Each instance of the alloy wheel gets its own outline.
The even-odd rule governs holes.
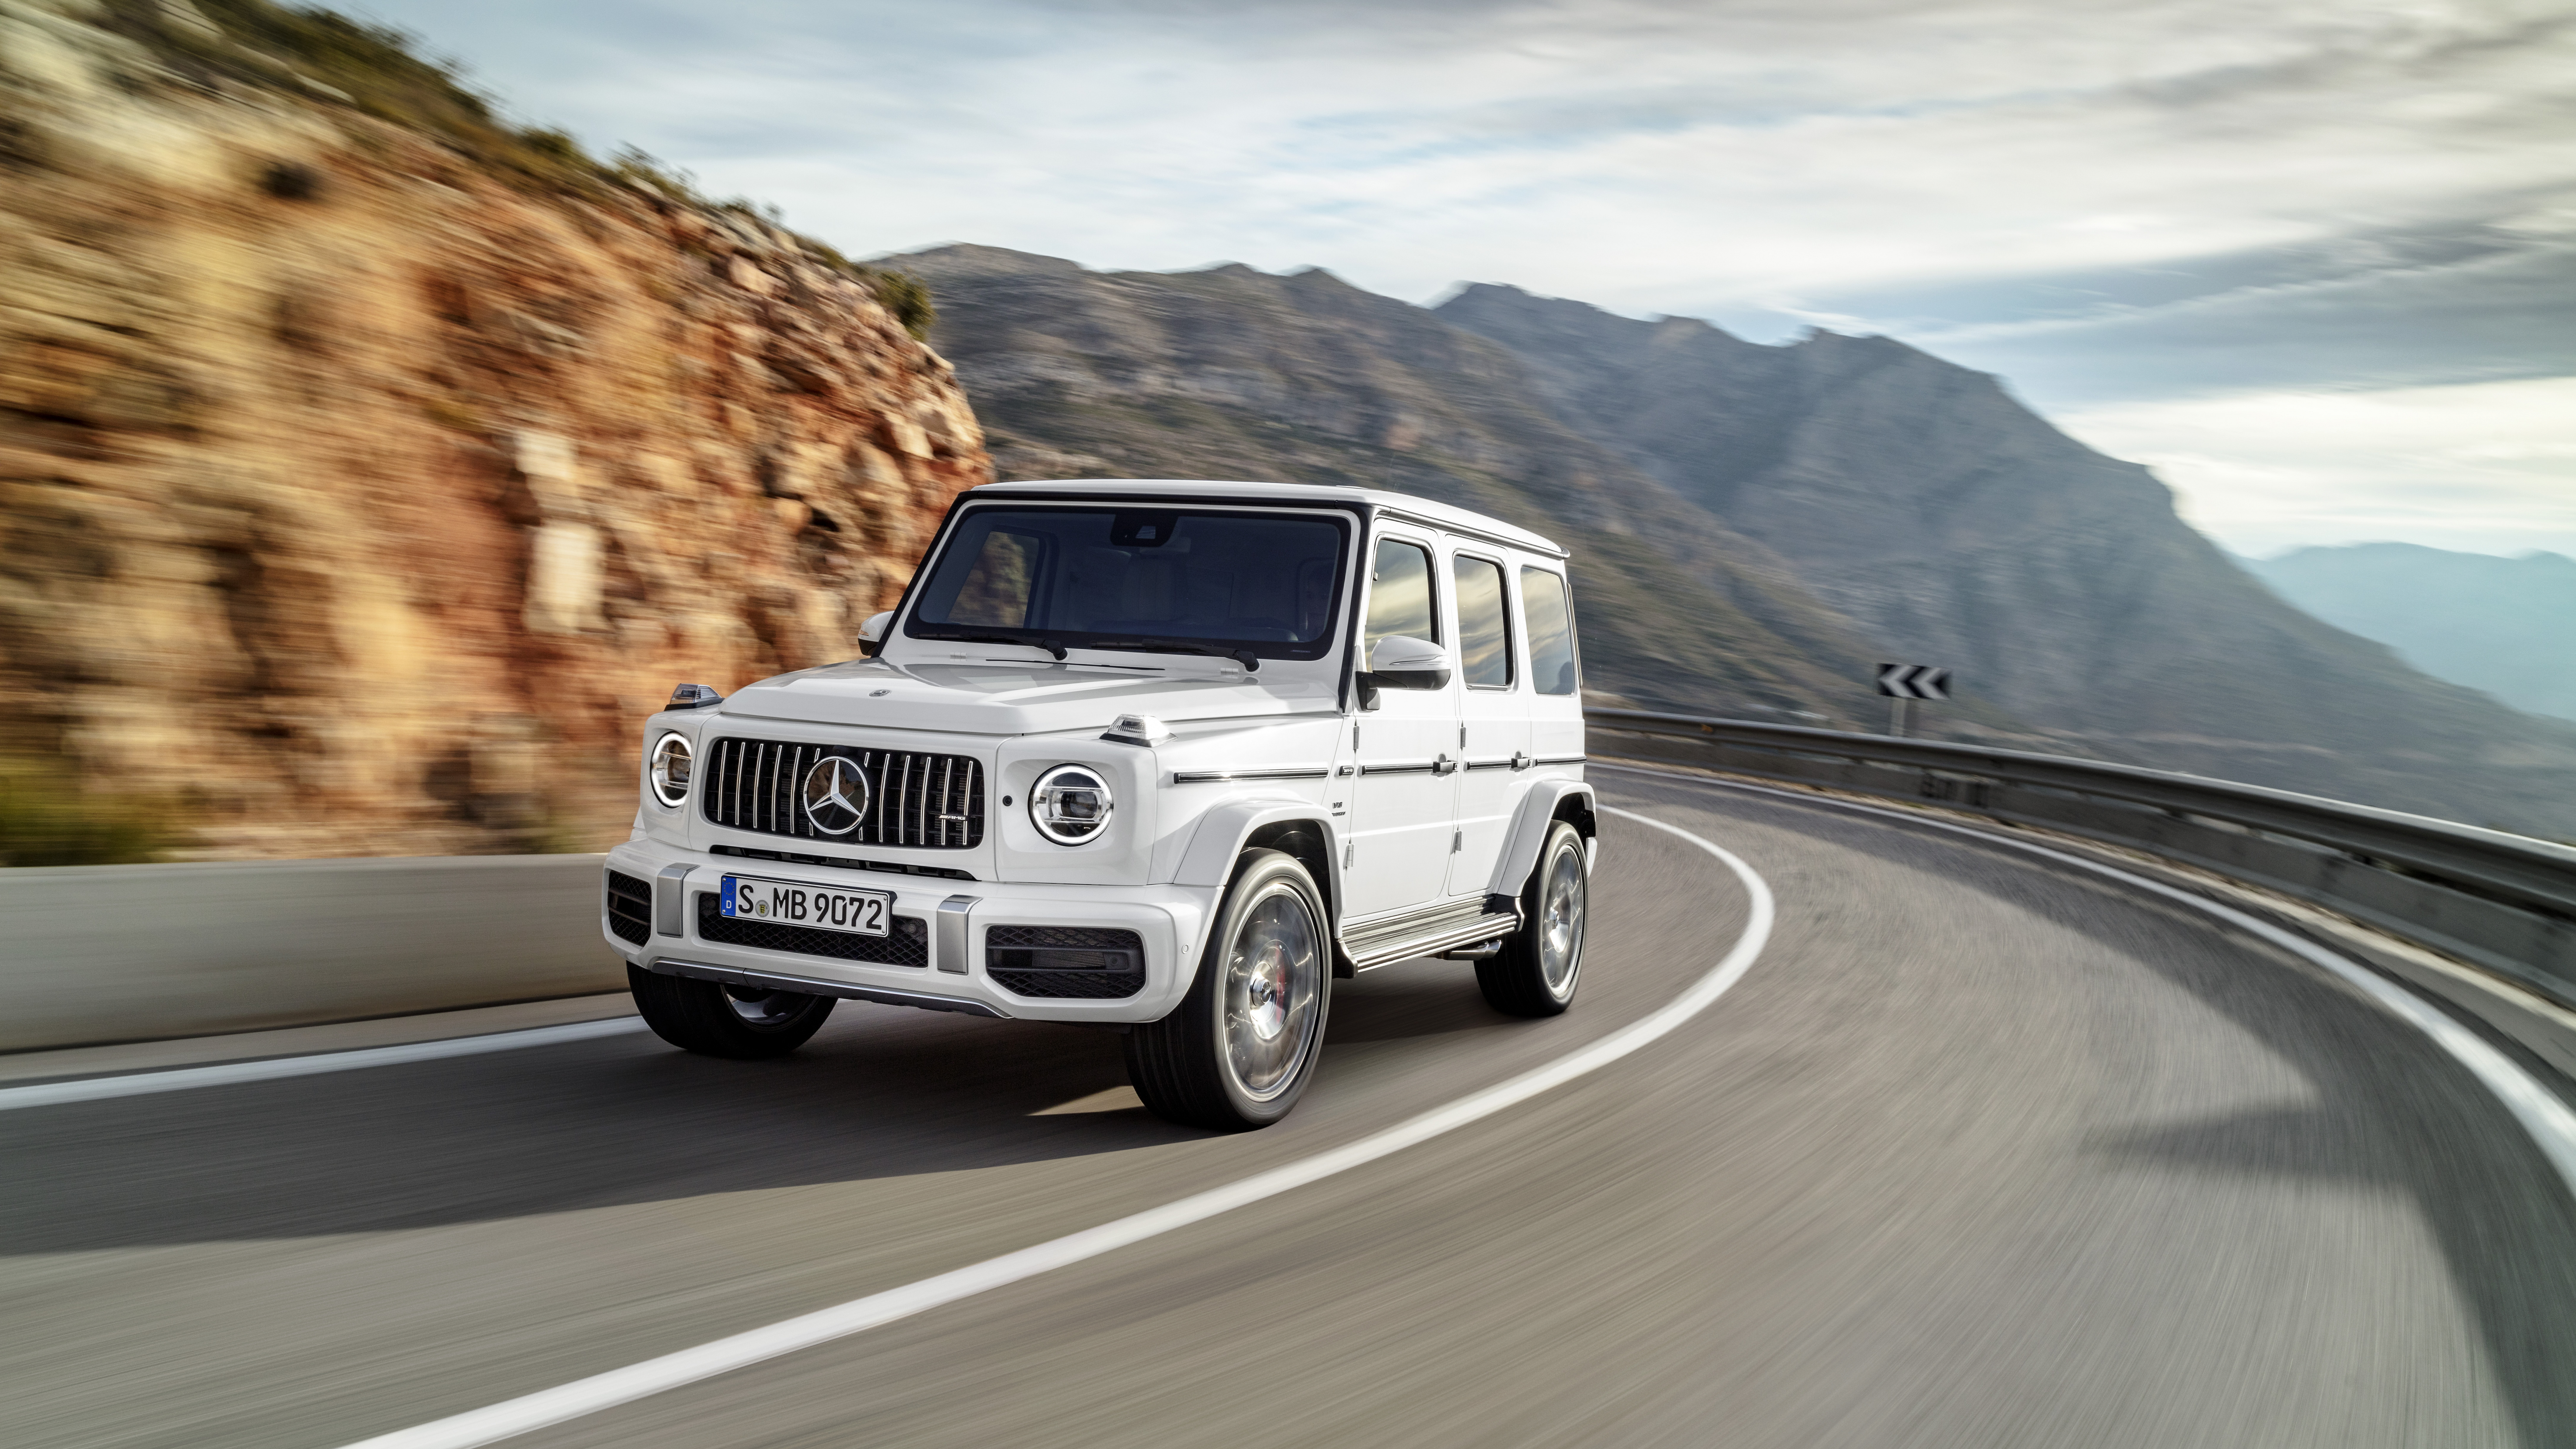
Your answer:
[[[1579,964],[1585,925],[1587,891],[1581,856],[1578,849],[1562,849],[1552,859],[1541,902],[1542,911],[1540,949],[1542,975],[1551,994],[1563,997]]]
[[[1321,932],[1305,898],[1284,881],[1263,892],[1244,913],[1228,950],[1223,1005],[1223,1035],[1228,1070],[1246,1095],[1257,1101],[1268,1101],[1292,1085],[1313,1045],[1322,992],[1324,963]]]

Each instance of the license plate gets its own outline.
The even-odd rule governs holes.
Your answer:
[[[891,894],[840,889],[765,879],[727,876],[722,879],[721,911],[724,916],[872,936],[888,935]]]

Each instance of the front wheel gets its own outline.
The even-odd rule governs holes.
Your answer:
[[[1579,978],[1588,905],[1587,848],[1578,830],[1559,820],[1552,825],[1522,898],[1523,923],[1495,956],[1476,964],[1478,983],[1489,1004],[1506,1013],[1526,1017],[1543,1017],[1564,1013],[1574,997]]]
[[[836,1004],[834,997],[728,985],[646,971],[629,964],[630,987],[640,1015],[655,1033],[671,1044],[692,1052],[737,1059],[773,1059],[791,1052],[817,1032]]]
[[[1146,1107],[1170,1121],[1224,1132],[1264,1127],[1288,1114],[1314,1072],[1328,1012],[1332,966],[1328,920],[1312,878],[1296,859],[1282,852],[1255,848],[1240,859],[1191,987],[1178,1008],[1158,1022],[1136,1026],[1125,1037],[1129,1079]]]

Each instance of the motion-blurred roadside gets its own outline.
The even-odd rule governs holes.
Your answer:
[[[679,678],[719,687],[846,655],[857,620],[891,602],[947,500],[990,475],[980,430],[948,366],[922,344],[928,300],[908,279],[857,266],[743,203],[713,204],[639,155],[603,165],[557,134],[518,130],[392,35],[251,0],[12,0],[0,14],[0,658],[19,723],[0,750],[0,861],[27,866],[134,860],[596,849],[622,835],[632,808],[632,732]]]

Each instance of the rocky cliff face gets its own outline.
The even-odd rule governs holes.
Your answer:
[[[1694,320],[1638,321],[1504,287],[1472,286],[1439,306],[1439,318],[1511,349],[1568,424],[1787,561],[1799,578],[1897,658],[1954,667],[1962,684],[2046,729],[2059,748],[2556,836],[2576,833],[2576,732],[2411,670],[2389,651],[2292,609],[2177,518],[2168,492],[2144,468],[2095,454],[2021,406],[1995,380],[1886,339],[1819,335],[1791,347],[1754,346]]]
[[[1401,490],[1460,504],[1537,528],[1572,547],[1589,687],[1647,704],[1786,718],[1864,720],[1876,714],[1866,648],[1848,622],[1817,603],[1780,562],[1554,415],[1519,358],[1405,303],[1359,290],[1318,269],[1280,277],[1237,265],[1184,274],[1094,273],[1066,260],[963,245],[903,258],[940,296],[939,346],[957,362],[993,432],[996,463],[1008,477],[1151,476],[1331,482]]]
[[[377,116],[189,6],[5,0],[0,16],[0,666],[18,723],[6,747],[18,782],[75,777],[99,804],[120,796],[180,824],[182,853],[224,856],[437,853],[603,845],[631,815],[636,728],[681,679],[729,689],[764,674],[847,656],[858,620],[895,599],[934,521],[957,491],[991,476],[978,426],[949,366],[904,330],[852,268],[753,215],[593,176],[577,186],[495,170],[443,140]]]

